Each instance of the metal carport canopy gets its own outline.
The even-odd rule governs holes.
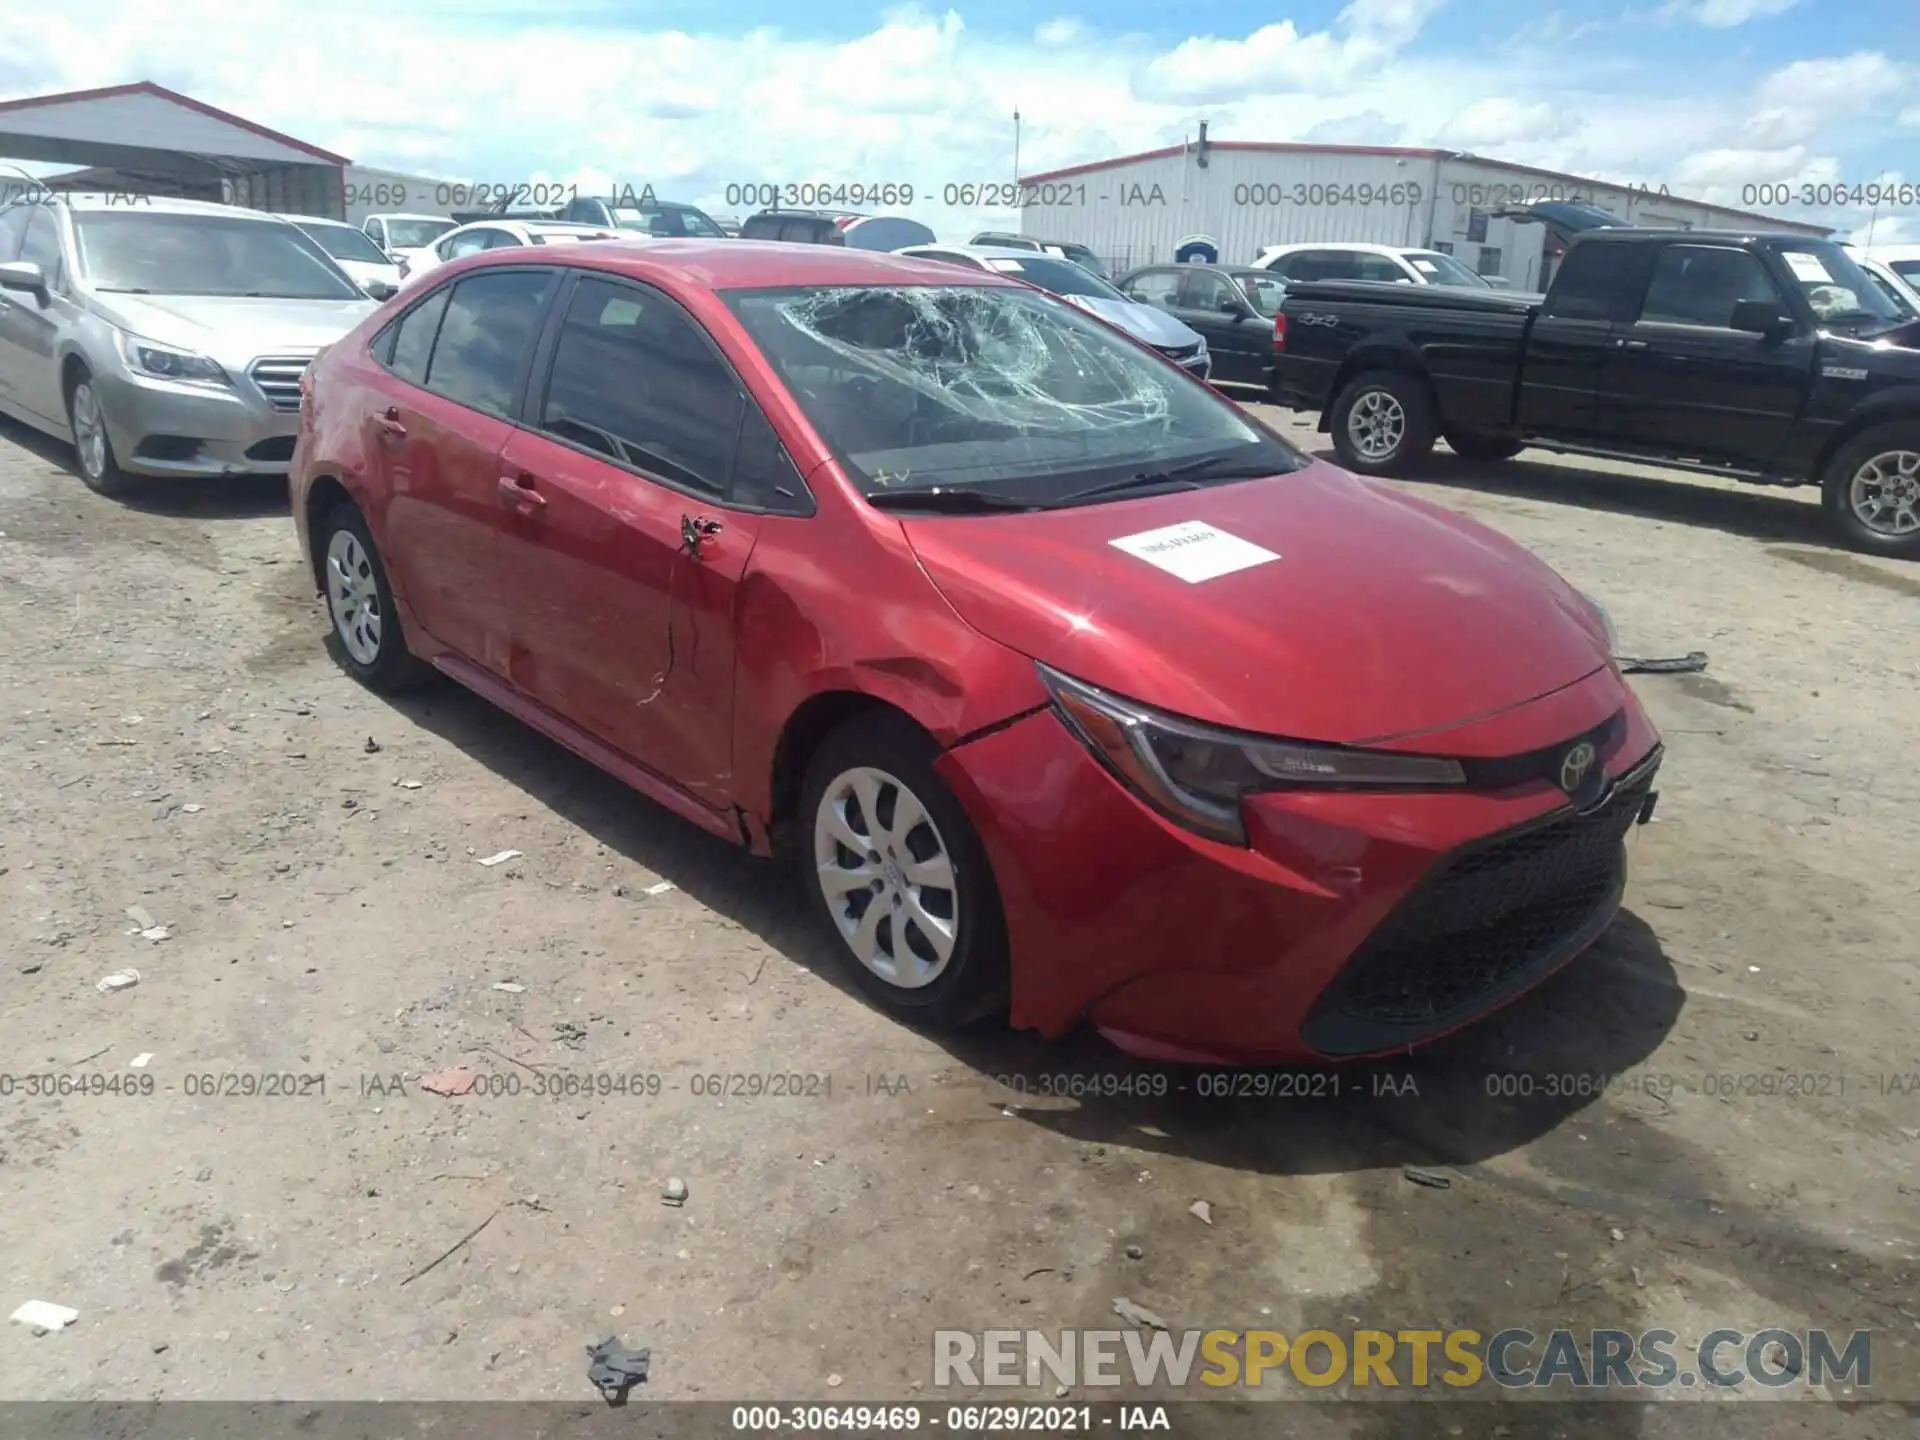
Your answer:
[[[214,198],[264,209],[337,216],[344,212],[343,175],[350,160],[145,80],[131,84],[0,102],[0,160],[24,160],[112,170],[130,178],[149,177],[187,186],[220,187]]]

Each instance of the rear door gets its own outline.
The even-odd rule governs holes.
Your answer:
[[[1734,305],[1743,300],[1766,301],[1787,317],[1795,311],[1759,256],[1744,247],[1688,243],[1663,246],[1655,260],[1642,304],[1632,322],[1618,328],[1602,376],[1599,399],[1599,426],[1617,442],[1665,454],[1760,468],[1770,465],[1786,441],[1811,383],[1817,342],[1811,326],[1777,338],[1735,330],[1730,323]]]
[[[577,271],[547,331],[521,430],[509,443],[502,465],[526,496],[507,526],[502,576],[513,614],[511,678],[530,697],[716,809],[730,799],[735,597],[764,514],[806,494],[763,414],[703,328],[664,292],[621,277]]]
[[[435,641],[500,676],[507,676],[509,631],[502,595],[498,533],[504,517],[500,454],[511,434],[547,302],[559,278],[551,267],[486,270],[434,288],[384,332],[373,353],[386,369],[385,405],[369,416],[370,452],[380,455],[387,504],[382,547],[419,624]]]
[[[1530,332],[1521,361],[1516,416],[1522,433],[1589,443],[1605,436],[1612,421],[1600,414],[1599,397],[1604,371],[1616,352],[1619,327],[1634,316],[1655,249],[1644,243],[1611,243],[1598,239],[1571,245]]]

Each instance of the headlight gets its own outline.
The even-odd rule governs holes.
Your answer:
[[[1617,629],[1607,609],[1589,593],[1579,589],[1577,592],[1590,608],[1603,627],[1609,656],[1619,653],[1619,638]]]
[[[1041,666],[1038,671],[1071,729],[1114,774],[1162,814],[1197,833],[1234,844],[1247,843],[1239,807],[1246,794],[1282,789],[1450,788],[1466,782],[1457,760],[1294,742],[1247,735],[1188,721],[1111,694]]]
[[[115,331],[115,338],[120,353],[127,366],[137,374],[169,380],[228,387],[231,381],[218,363],[206,356],[135,337],[123,331]]]

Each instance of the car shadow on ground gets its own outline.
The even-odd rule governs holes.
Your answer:
[[[1691,481],[1685,473],[1663,476],[1619,473],[1519,457],[1503,462],[1469,461],[1440,448],[1409,476],[1398,477],[1409,483],[1442,484],[1485,494],[1562,504],[1723,531],[1766,541],[1799,543],[1838,548],[1822,507],[1808,500],[1816,491],[1754,485],[1734,491]],[[1313,456],[1339,466],[1339,456],[1329,445],[1312,450]]]
[[[1326,1173],[1393,1165],[1464,1165],[1523,1146],[1590,1104],[1656,1050],[1681,1013],[1683,992],[1653,930],[1625,911],[1594,949],[1497,1016],[1403,1058],[1323,1070],[1217,1072],[1133,1061],[1090,1030],[1051,1042],[996,1021],[928,1038],[989,1082],[980,1100],[983,1119],[1008,1106],[1024,1120],[1068,1139],[1173,1153],[1240,1170],[1273,1173]],[[600,771],[488,703],[447,681],[395,698],[397,708],[615,852],[756,935],[775,951],[865,1004],[832,940],[817,927],[791,866],[753,858],[607,779]]]
[[[284,476],[238,475],[234,476],[165,478],[132,477],[122,495],[103,502],[148,515],[195,519],[246,519],[288,513],[287,481]],[[79,472],[72,444],[7,417],[0,416],[0,441],[10,442],[69,475],[77,495],[88,493]]]

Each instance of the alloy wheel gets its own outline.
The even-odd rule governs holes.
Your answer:
[[[1406,414],[1398,399],[1385,390],[1369,390],[1358,398],[1350,409],[1347,424],[1348,435],[1356,451],[1369,460],[1378,461],[1391,457],[1401,444],[1406,430]]]
[[[838,774],[823,791],[815,816],[814,847],[818,884],[839,934],[861,964],[884,982],[905,989],[921,989],[938,979],[954,956],[959,936],[958,880],[951,850],[924,803],[897,777],[876,767],[856,767]]]
[[[1873,456],[1860,466],[1851,479],[1848,500],[1856,519],[1874,534],[1903,539],[1920,532],[1920,451],[1892,450]]]
[[[370,558],[360,540],[349,529],[336,530],[329,541],[326,562],[327,596],[330,613],[340,640],[350,656],[361,665],[374,665],[379,658],[383,620],[378,589]]]
[[[105,426],[98,399],[89,381],[82,380],[75,388],[72,398],[72,415],[76,450],[84,473],[96,482],[106,475],[108,448]]]

